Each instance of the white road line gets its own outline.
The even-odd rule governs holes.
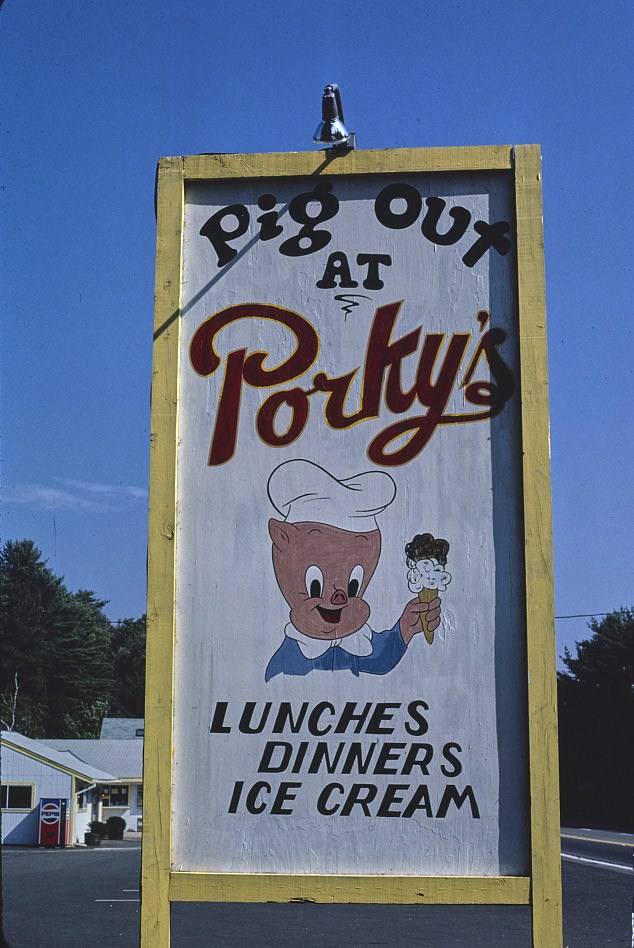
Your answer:
[[[630,873],[634,873],[634,868],[630,865],[626,865],[598,860],[562,852],[561,857],[567,860],[591,864],[616,870]]]
[[[102,903],[111,903],[128,902],[132,902],[137,903],[141,900],[137,899],[95,899],[95,902]]]

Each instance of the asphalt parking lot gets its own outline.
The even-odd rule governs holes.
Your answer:
[[[529,908],[521,906],[389,906],[285,904],[246,905],[181,903],[172,906],[172,948],[331,948],[516,948],[531,948]],[[123,840],[92,849],[41,850],[6,847],[2,850],[3,931],[9,948],[138,948],[140,849],[139,840]],[[633,874],[580,863],[563,862],[565,945],[574,948],[630,948]]]
[[[78,948],[121,945],[126,948],[138,945],[139,905],[140,840],[126,841],[93,848],[43,849],[3,847],[2,858],[3,929],[5,940],[11,948]]]

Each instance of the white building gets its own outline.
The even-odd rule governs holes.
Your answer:
[[[100,734],[100,739],[118,739],[123,740],[142,739],[144,735],[144,718],[113,718],[105,717],[102,722]]]
[[[107,737],[96,740],[46,739],[33,740],[16,732],[3,731],[1,735],[2,755],[2,844],[36,845],[38,841],[40,799],[51,798],[65,800],[67,816],[67,842],[71,845],[82,843],[91,820],[107,821],[110,816],[121,816],[125,821],[127,831],[141,830],[143,798],[142,793],[143,720],[105,719],[101,735],[117,730],[130,736],[117,738]]]

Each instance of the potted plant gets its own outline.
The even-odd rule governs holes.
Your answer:
[[[101,839],[106,838],[108,831],[107,825],[105,822],[94,820],[89,824],[91,832],[98,834]]]
[[[121,816],[110,816],[107,821],[107,834],[109,840],[122,840],[124,831],[126,827],[126,822]]]
[[[88,830],[84,833],[84,841],[85,845],[90,846],[96,846],[100,845],[101,839],[101,835],[93,829],[93,824],[91,823]]]

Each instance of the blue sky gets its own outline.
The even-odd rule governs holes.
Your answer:
[[[348,124],[362,149],[539,142],[542,146],[551,402],[556,614],[598,613],[633,604],[632,291],[632,63],[634,8],[630,2],[509,2],[341,0],[335,5],[294,2],[112,2],[108,4],[6,0],[0,11],[0,185],[3,309],[2,426],[2,539],[32,538],[71,589],[88,588],[107,601],[112,619],[145,612],[146,523],[155,222],[152,199],[157,158],[171,154],[310,150],[324,83],[340,84]],[[557,620],[558,653],[587,634],[587,619]]]

